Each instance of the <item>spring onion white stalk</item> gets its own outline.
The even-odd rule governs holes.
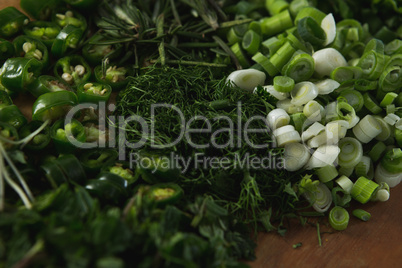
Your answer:
[[[268,124],[272,131],[273,130],[283,126],[288,125],[290,121],[290,117],[287,112],[283,109],[279,108],[271,110],[268,114],[267,117]]]
[[[399,119],[395,124],[395,128],[399,130],[402,130],[402,119]]]
[[[375,118],[371,115],[367,115],[362,119],[360,120],[358,124],[354,127],[353,128],[353,132],[355,136],[359,141],[363,143],[367,143],[371,141],[374,138],[381,133],[382,129],[381,126]]]
[[[307,141],[307,146],[310,148],[318,148],[319,146],[327,144],[327,137],[325,132],[323,132],[321,133]]]
[[[322,117],[323,118],[325,111],[323,106],[316,101],[315,100],[311,100],[305,104],[303,110],[304,115],[306,116],[308,120],[314,122],[321,121]]]
[[[254,69],[244,69],[242,70],[236,70],[229,74],[226,81],[242,89],[249,91],[253,91],[256,87],[260,85],[260,86],[264,85],[266,77],[265,73],[261,71]]]
[[[318,122],[315,122],[304,131],[303,132],[301,136],[303,142],[304,142],[310,139],[315,136],[316,136],[320,133],[325,130],[325,126]]]
[[[340,151],[338,158],[338,163],[341,167],[350,168],[354,167],[360,162],[363,155],[363,151],[362,144],[356,139],[352,137],[346,137],[342,139],[341,139],[338,144]]]
[[[275,89],[273,85],[267,85],[262,88],[267,92],[274,97],[279,100],[284,100],[288,98],[289,94],[289,93],[284,92],[280,92]]]
[[[287,98],[286,99],[280,100],[277,101],[276,106],[276,107],[284,110],[289,114],[293,114],[298,113],[303,111],[303,106],[297,106],[291,103],[291,99]]]
[[[374,180],[378,183],[384,182],[388,184],[390,188],[394,187],[399,184],[402,180],[402,172],[398,173],[392,173],[388,171],[385,169],[384,168],[380,162],[376,167],[374,176]]]
[[[372,161],[370,157],[363,155],[360,161],[355,167],[355,173],[357,177],[363,176],[369,179],[373,179],[374,175],[374,169]]]
[[[326,95],[331,93],[340,86],[340,83],[332,79],[329,78],[313,83],[317,86],[319,95]]]
[[[392,126],[394,126],[401,118],[397,115],[393,113],[389,113],[383,118],[386,123]]]
[[[340,151],[339,147],[335,145],[322,145],[315,150],[305,167],[305,168],[309,170],[311,169],[323,167],[327,165],[333,165],[339,154],[341,152]]]
[[[371,201],[377,201],[384,202],[389,200],[390,196],[390,188],[388,184],[384,182],[380,182],[382,183],[379,183],[379,186],[372,196]]]
[[[332,71],[338,67],[347,66],[347,62],[343,55],[340,52],[333,48],[325,48],[314,52],[313,56],[315,63],[315,72],[318,77],[322,77],[330,75]]]
[[[311,155],[307,147],[304,145],[300,143],[290,143],[285,145],[284,156],[284,161],[285,169],[289,171],[295,171],[301,169],[308,161]]]
[[[324,31],[326,34],[326,40],[323,45],[326,46],[332,43],[334,40],[336,36],[336,25],[335,20],[332,14],[333,13],[329,13],[321,22],[321,27]]]
[[[391,133],[392,133],[391,127],[384,119],[384,118],[378,115],[375,115],[374,117],[380,125],[382,131],[374,138],[377,139],[379,141],[384,141],[391,137]]]
[[[325,129],[327,140],[327,144],[336,144],[340,141],[339,140],[345,137],[347,132],[348,127],[349,123],[344,120],[336,120],[331,122],[330,122],[325,125]]]
[[[300,134],[295,130],[294,126],[290,125],[286,125],[276,129],[273,133],[276,139],[276,144],[278,147],[282,147],[286,145],[287,144],[295,142],[300,142],[301,140]]]
[[[312,82],[308,82],[306,81],[304,82],[300,82],[296,84],[295,84],[294,88],[291,92],[291,99],[292,97],[291,103],[298,106],[299,105],[303,105],[314,99],[318,96],[318,88]]]

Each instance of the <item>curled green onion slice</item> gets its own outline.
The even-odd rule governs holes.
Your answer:
[[[349,214],[345,208],[338,206],[336,206],[332,208],[329,214],[329,222],[333,229],[338,230],[344,230],[347,228],[349,221]]]

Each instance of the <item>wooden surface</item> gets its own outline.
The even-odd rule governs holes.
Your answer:
[[[364,205],[355,204],[349,211],[355,208],[362,208],[372,213],[372,218],[367,222],[360,221],[352,216],[348,227],[344,232],[333,231],[325,220],[319,220],[320,232],[323,245],[319,246],[316,223],[318,219],[311,219],[306,225],[302,226],[297,222],[290,222],[288,231],[284,237],[274,233],[259,233],[257,241],[258,245],[256,253],[257,257],[256,261],[248,263],[253,267],[333,267],[402,267],[402,186],[399,185],[391,190],[391,197],[389,201],[382,203],[371,203]],[[14,102],[23,106],[23,112],[29,116],[30,106],[33,100],[30,96],[22,95]],[[19,0],[0,0],[0,8],[11,5],[19,8]],[[291,246],[302,242],[302,246],[295,249]]]

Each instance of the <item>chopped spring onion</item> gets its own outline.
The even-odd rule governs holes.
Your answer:
[[[273,135],[275,136],[276,140],[276,144],[278,147],[282,147],[286,145],[287,144],[295,142],[300,142],[301,140],[300,134],[296,131],[292,125],[287,125],[274,130]]]
[[[308,82],[307,81],[303,82],[300,82],[295,85],[294,88],[291,93],[291,99],[292,97],[291,103],[295,104],[296,105],[302,105],[307,103],[311,100],[315,99],[318,95],[318,88],[312,82]]]
[[[287,41],[281,46],[275,54],[271,56],[270,61],[278,70],[282,70],[282,69],[285,65],[291,58],[295,52],[296,51],[292,46],[289,41]]]
[[[262,85],[265,83],[266,76],[265,73],[255,69],[245,69],[241,70],[238,70],[231,72],[227,78],[227,81],[242,89],[250,91],[254,90],[257,86]]]
[[[290,92],[293,90],[295,83],[295,82],[291,77],[283,76],[275,76],[273,80],[273,84],[275,89],[279,92]]]
[[[285,64],[282,70],[282,73],[287,76],[293,78],[296,83],[308,80],[314,73],[315,68],[315,64],[314,60],[312,56],[302,51],[296,51],[293,55],[291,59]]]
[[[354,167],[347,167],[349,168],[344,167],[340,166],[342,167],[339,167],[338,171],[340,175],[349,177],[352,176],[352,175],[354,171]]]
[[[240,42],[236,42],[238,43],[233,44],[230,48],[233,53],[236,57],[239,63],[242,68],[247,68],[251,65],[250,64],[245,54],[245,53],[240,44]]]
[[[328,210],[332,203],[332,196],[331,192],[325,184],[321,183],[319,183],[316,188],[316,191],[312,192],[306,192],[303,194],[306,199],[310,202],[312,203],[312,207],[318,212],[324,212]]]
[[[295,113],[290,115],[290,124],[292,124],[299,133],[302,133],[303,127],[303,126],[305,123],[307,118],[306,117],[303,113]]]
[[[332,196],[333,202],[335,206],[339,206],[344,207],[349,204],[352,199],[350,193],[345,192],[341,187],[337,186],[338,187],[333,187],[331,191],[332,192]],[[341,194],[338,194],[339,193]]]
[[[373,194],[375,191],[379,186],[376,182],[370,180],[364,177],[359,177],[354,184],[351,192],[352,198],[363,204],[367,203],[371,198]]]
[[[327,144],[336,144],[340,141],[339,140],[345,137],[347,132],[348,126],[349,124],[344,120],[335,120],[330,122],[325,125],[325,131],[327,140]]]
[[[340,92],[340,96],[343,97],[347,100],[347,103],[351,105],[354,109],[357,112],[361,110],[364,104],[364,101],[363,96],[359,91],[351,89],[345,89]]]
[[[338,206],[336,206],[332,208],[329,214],[329,222],[332,228],[339,231],[341,230],[345,230],[347,228],[349,221],[349,214],[345,208]]]
[[[388,65],[382,73],[379,79],[379,88],[380,88],[382,92],[388,92],[393,91],[399,88],[402,84],[402,71],[400,67],[401,66],[398,66]]]
[[[374,180],[378,183],[386,182],[391,188],[394,187],[399,184],[402,180],[402,173],[392,173],[387,170],[383,167],[381,163],[379,163],[376,167],[375,173],[374,176]]]
[[[299,10],[299,11],[296,16],[294,21],[297,26],[298,21],[303,18],[308,16],[313,18],[317,23],[321,23],[324,18],[325,18],[326,14],[320,10],[316,8],[311,6],[307,6]]]
[[[308,140],[317,135],[325,130],[325,126],[318,122],[315,122],[304,131],[303,132],[301,136],[303,142],[304,142]]]
[[[383,168],[392,173],[402,173],[402,149],[400,148],[392,148],[388,150],[387,150],[384,156],[382,157],[381,162]]]
[[[390,113],[388,114],[383,118],[385,122],[391,126],[394,126],[401,118],[395,114],[394,113]]]
[[[380,125],[381,127],[381,133],[374,138],[380,141],[385,141],[389,138],[391,137],[392,132],[391,127],[381,116],[377,115],[374,116],[374,117]]]
[[[270,61],[267,57],[260,52],[257,52],[252,58],[253,62],[254,61],[262,67],[264,71],[268,73],[270,76],[274,76],[279,73],[279,71]]]
[[[308,42],[314,46],[323,46],[326,41],[327,37],[325,32],[323,28],[321,26],[316,20],[309,16],[306,16],[298,21],[297,24],[297,31],[300,37],[306,42]]]
[[[390,196],[390,189],[388,184],[384,182],[382,182],[373,195],[371,199],[371,201],[376,201],[385,202],[389,200]]]
[[[338,144],[340,151],[338,158],[338,164],[343,167],[350,168],[355,166],[360,162],[363,155],[363,151],[362,144],[356,139],[352,137],[346,137],[342,139],[341,139]]]
[[[258,52],[261,42],[261,38],[260,34],[259,34],[253,30],[249,29],[245,34],[242,39],[242,46],[248,53],[252,55]]]
[[[362,209],[355,209],[352,211],[352,215],[361,220],[366,222],[367,221],[371,218],[371,214],[368,212]]]
[[[282,32],[287,29],[293,27],[293,23],[292,19],[288,10],[285,10],[273,16],[264,18],[261,22],[261,26],[262,34],[266,36],[272,36]]]
[[[321,121],[322,117],[323,119],[324,113],[325,111],[323,106],[321,104],[314,100],[311,100],[305,104],[303,110],[303,114],[306,116],[309,121],[314,122]]]
[[[325,16],[323,20],[321,22],[321,28],[323,29],[326,34],[326,39],[323,45],[326,46],[333,42],[336,36],[336,25],[335,20],[331,12],[329,14]]]
[[[355,172],[356,176],[360,177],[363,176],[369,179],[373,179],[374,175],[374,169],[373,164],[370,157],[366,156],[362,156],[361,160],[355,167]]]
[[[369,93],[366,93],[363,95],[364,105],[372,114],[378,114],[382,112],[382,109],[377,102]]]
[[[328,165],[323,167],[322,167],[315,170],[315,173],[318,177],[321,182],[324,183],[331,181],[337,177],[338,176],[338,172],[335,166],[333,165]]]
[[[363,143],[367,143],[369,142],[379,134],[380,134],[382,130],[381,126],[375,118],[371,115],[367,115],[354,127],[353,128],[353,132],[355,136],[359,141]]]
[[[285,100],[287,99],[289,95],[288,93],[280,92],[276,91],[273,85],[268,85],[266,86],[261,87],[267,92],[274,97],[279,100]]]
[[[310,148],[317,148],[321,146],[321,145],[328,144],[327,141],[327,137],[326,132],[323,132],[321,133],[307,141],[307,146]]]
[[[290,117],[286,111],[280,108],[276,108],[276,109],[270,111],[267,116],[267,119],[269,127],[273,130],[283,126],[288,125],[290,121]]]
[[[360,67],[356,66],[341,66],[336,68],[330,73],[330,78],[340,83],[343,83],[352,80],[358,79],[361,77],[362,71]]]
[[[283,0],[266,0],[265,2],[265,6],[268,11],[272,16],[277,14],[289,8],[289,4],[287,1]]]
[[[315,82],[316,87],[317,86],[319,95],[325,95],[331,93],[340,86],[340,83],[332,79],[328,79],[330,78],[323,80],[322,80],[318,82]]]
[[[284,158],[285,169],[289,171],[295,171],[301,169],[308,161],[310,157],[310,153],[308,149],[305,145],[295,142],[297,143],[290,143],[285,145]]]
[[[360,59],[357,66],[359,66],[362,70],[363,74],[367,79],[371,80],[375,80],[379,78],[383,72],[384,65],[385,65],[384,55],[376,52],[374,51],[370,51],[366,53],[360,58]]]
[[[386,107],[388,105],[392,104],[394,101],[398,96],[399,95],[393,92],[387,92],[382,101],[380,102],[380,106],[382,107]]]
[[[386,149],[386,145],[381,141],[379,141],[372,147],[368,154],[368,155],[371,159],[374,162],[378,161],[383,155],[385,153]]]
[[[320,77],[329,76],[333,70],[337,68],[338,67],[346,66],[348,65],[346,60],[342,54],[337,50],[333,48],[325,48],[315,52],[312,56],[314,58],[315,64],[315,72],[319,78]]]
[[[315,150],[305,167],[307,169],[313,169],[323,167],[327,165],[333,165],[338,156],[340,151],[339,147],[335,145],[322,145]]]
[[[347,176],[343,175],[334,181],[345,191],[345,193],[350,194],[353,187],[353,183]]]

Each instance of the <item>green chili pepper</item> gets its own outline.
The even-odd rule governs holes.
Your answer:
[[[43,94],[38,97],[34,103],[32,109],[32,119],[35,120],[45,121],[48,120],[55,120],[65,115],[71,107],[77,105],[78,101],[76,94],[70,91],[58,91],[56,92],[52,92]]]
[[[109,66],[105,71],[102,67],[103,66],[99,65],[94,68],[94,72],[96,80],[100,83],[102,83],[107,84],[111,86],[113,90],[121,90],[126,84],[127,86],[128,81],[127,77],[131,75],[131,72],[132,68],[124,67],[118,67],[117,65],[113,65]]]
[[[64,117],[55,122],[52,126],[50,130],[50,135],[54,145],[56,149],[59,153],[71,153],[75,152],[78,148],[76,144],[72,141],[76,140],[77,142],[84,143],[86,140],[86,136],[84,128],[82,124],[77,120],[73,118],[70,124],[65,124]]]
[[[16,105],[13,104],[9,105],[3,104],[1,105],[0,106],[0,122],[4,122],[9,124],[18,129],[20,128],[27,123],[27,120],[20,110]]]
[[[86,19],[83,15],[76,11],[72,9],[62,8],[58,8],[54,13],[53,11],[52,20],[54,22],[62,28],[68,25],[72,25],[76,27],[81,29],[83,33],[87,28],[87,23]]]
[[[31,58],[16,57],[7,59],[2,68],[2,72],[0,78],[3,86],[10,91],[15,92],[22,92],[26,90],[28,85],[32,83],[39,74],[41,70],[42,65],[37,59]]]
[[[83,35],[83,31],[79,28],[73,25],[69,24],[62,29],[56,37],[52,45],[51,50],[52,55],[58,58],[62,57],[70,47],[72,49],[76,48],[81,39]]]
[[[155,203],[157,207],[164,207],[167,205],[171,205],[176,203],[182,198],[183,194],[183,190],[178,184],[174,183],[160,183],[152,185],[146,193],[145,197],[149,200]]]
[[[6,91],[0,90],[0,106],[4,105],[7,106],[13,104],[12,100],[9,95]]]
[[[57,78],[53,76],[47,75],[42,75],[37,78],[33,83],[29,85],[28,90],[34,97],[38,97],[43,94],[51,92],[62,91],[73,91],[71,87],[66,83],[60,79]]]
[[[67,179],[69,183],[76,183],[82,185],[85,183],[87,177],[83,167],[82,166],[80,162],[76,156],[72,154],[63,154],[56,159],[55,162],[60,168]]]
[[[40,168],[51,185],[54,189],[56,189],[62,184],[67,182],[68,180],[67,178],[59,166],[54,162],[46,162],[40,166]]]
[[[7,38],[9,38],[17,34],[22,30],[23,26],[29,22],[29,18],[24,14],[14,7],[10,6],[0,10],[0,37]]]
[[[137,162],[137,171],[141,176],[142,179],[147,182],[153,184],[155,183],[170,182],[176,181],[180,175],[180,170],[173,163],[171,158],[166,156],[146,153],[141,153],[139,158]]]
[[[64,2],[65,2],[74,8],[85,11],[89,11],[96,7],[99,3],[99,1],[97,0],[64,0]]]
[[[85,103],[89,102],[91,103],[108,102],[109,99],[112,91],[111,86],[106,84],[96,83],[83,83],[78,86],[77,93],[79,103]]]
[[[61,30],[61,29],[56,23],[48,21],[32,21],[27,24],[27,25],[23,27],[24,34],[31,37],[39,39],[41,41],[50,49],[55,39]]]
[[[87,173],[93,175],[97,173],[98,174],[102,167],[111,165],[116,161],[118,156],[118,152],[117,151],[113,149],[104,148],[100,149],[98,148],[96,149],[88,150],[81,155],[79,159],[82,165]]]
[[[91,69],[88,63],[84,59],[84,58],[78,55],[73,55],[71,56],[67,56],[59,59],[56,63],[54,68],[54,72],[55,76],[65,81],[74,88],[80,84],[88,81],[91,75]]]
[[[130,167],[129,163],[125,162],[117,161],[107,166],[105,165],[101,170],[102,172],[111,173],[112,173],[118,176],[123,179],[127,182],[127,185],[132,185],[137,181],[138,177],[133,171]]]
[[[15,48],[15,52],[18,57],[24,57],[29,59],[33,58],[41,62],[43,68],[47,67],[49,63],[49,56],[47,47],[39,40],[38,39],[23,35],[21,35],[14,39],[13,43]]]
[[[47,125],[40,133],[34,136],[31,140],[25,147],[26,148],[34,151],[43,150],[49,144],[51,140],[50,133],[50,127]],[[41,121],[31,121],[20,128],[19,133],[20,138],[24,138],[30,135],[36,130],[40,127],[42,126],[43,122]]]
[[[84,127],[87,139],[87,142],[97,142],[99,147],[104,147],[108,144],[109,140],[108,132],[109,133],[107,126],[103,124],[101,125],[100,126],[99,121],[94,119],[86,120],[86,116],[84,114],[82,123]]]
[[[94,66],[100,65],[105,58],[107,58],[111,61],[117,59],[122,53],[124,47],[120,44],[102,44],[102,41],[104,41],[104,37],[99,34],[95,34],[89,39],[87,44],[83,45],[82,52],[83,57],[87,60],[87,62]]]
[[[15,56],[15,50],[13,45],[10,41],[0,38],[0,62],[1,62],[7,59]]]
[[[7,139],[11,141],[14,141],[19,139],[18,133],[17,129],[13,126],[5,122],[3,122],[0,118],[0,134],[2,137]],[[11,148],[16,147],[13,144],[0,140],[0,142],[6,150],[13,149]]]
[[[20,0],[20,5],[23,10],[32,17],[38,20],[45,20],[49,18],[52,12],[52,10],[58,6],[62,5],[63,0]]]

